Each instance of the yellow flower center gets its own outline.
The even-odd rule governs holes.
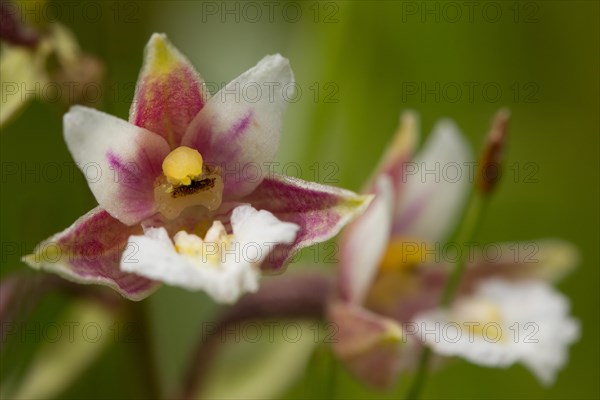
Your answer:
[[[227,233],[221,222],[214,221],[212,227],[206,234],[204,239],[195,234],[190,234],[185,231],[178,232],[174,237],[174,241],[177,253],[185,257],[199,267],[211,266],[216,267],[220,267],[223,261],[223,253],[227,253],[230,249],[230,245],[233,238],[233,235]]]
[[[366,302],[369,307],[381,311],[390,307],[394,307],[398,300],[399,296],[417,292],[420,288],[421,283],[412,272],[416,268],[421,264],[429,260],[432,255],[431,251],[427,252],[427,242],[407,237],[398,236],[391,239],[379,265],[379,271],[370,289]]]
[[[196,180],[201,177],[203,169],[203,159],[201,155],[197,150],[184,146],[180,146],[169,153],[163,161],[162,166],[163,172],[169,183],[173,185],[183,185],[187,186],[191,184],[192,180]]]
[[[396,237],[391,240],[380,264],[380,271],[385,272],[400,270],[409,270],[423,263],[427,260],[427,255],[426,242],[405,237]]]
[[[482,299],[472,300],[461,300],[457,305],[457,313],[462,316],[462,321],[478,321],[482,323],[499,322],[502,318],[502,314],[499,308],[491,301]]]
[[[184,146],[180,146],[169,153],[163,161],[162,166],[163,175],[159,177],[155,183],[154,192],[154,197],[158,207],[158,211],[164,216],[170,219],[177,218],[187,207],[202,206],[210,211],[214,211],[221,205],[223,188],[223,181],[221,177],[221,169],[217,166],[212,166],[204,164],[202,156],[197,150]]]
[[[493,339],[504,340],[501,329],[495,328],[503,322],[503,316],[501,311],[496,304],[488,300],[478,299],[465,299],[459,300],[454,311],[456,321],[465,327],[465,332],[467,328],[476,335],[483,336],[489,336]]]

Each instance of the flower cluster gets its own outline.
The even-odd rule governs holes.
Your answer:
[[[460,166],[473,161],[469,146],[453,122],[445,119],[438,124],[420,152],[414,155],[418,138],[417,116],[409,111],[402,116],[400,127],[391,145],[367,186],[366,192],[376,194],[375,199],[361,216],[351,223],[342,238],[337,298],[329,306],[329,318],[340,328],[333,349],[355,374],[374,386],[389,387],[395,382],[401,371],[414,368],[423,345],[431,347],[440,356],[460,356],[479,365],[505,367],[521,361],[545,384],[552,383],[558,370],[566,363],[568,346],[578,339],[579,323],[569,316],[569,302],[550,285],[564,276],[578,261],[578,251],[570,244],[554,239],[535,240],[536,255],[531,259],[515,259],[510,249],[520,244],[510,243],[500,244],[501,254],[491,261],[479,256],[469,260],[455,301],[448,307],[438,306],[451,272],[451,263],[427,255],[424,250],[446,240],[453,230],[471,187],[467,174],[456,180],[423,180],[417,175],[406,173],[406,165],[414,161],[427,170],[434,170],[436,164],[455,163]],[[499,149],[498,139],[505,136],[507,114],[500,111],[493,125],[488,148]],[[487,195],[494,182],[489,181],[484,185],[479,185]],[[526,342],[529,327],[537,332]],[[487,327],[496,329],[491,339],[487,334]],[[496,149],[482,163],[498,156]],[[407,243],[418,250],[406,253]]]
[[[271,310],[260,299],[276,304],[276,317],[288,306],[298,314],[303,305],[327,317],[336,327],[333,351],[354,374],[375,387],[391,387],[402,371],[415,368],[420,355],[432,351],[440,358],[458,356],[482,366],[505,367],[521,362],[544,384],[551,384],[567,359],[568,348],[579,336],[579,322],[570,316],[569,301],[552,286],[578,264],[578,252],[571,244],[555,239],[536,240],[534,259],[512,258],[517,243],[497,244],[502,253],[492,260],[476,255],[463,263],[432,256],[430,249],[448,241],[457,226],[471,190],[488,197],[500,178],[486,171],[501,162],[507,131],[508,113],[498,112],[479,163],[474,186],[470,174],[460,174],[454,179],[425,179],[408,171],[416,165],[428,172],[445,165],[473,165],[471,149],[455,124],[449,120],[439,122],[419,152],[419,120],[414,112],[405,112],[392,142],[365,187],[364,194],[271,173],[267,168],[277,153],[287,103],[284,91],[249,99],[226,95],[249,85],[291,88],[295,79],[287,59],[278,54],[267,56],[211,97],[201,76],[163,34],[153,34],[147,45],[128,121],[85,106],[73,106],[64,117],[64,138],[77,166],[96,165],[101,173],[86,178],[98,206],[36,247],[34,253],[22,259],[32,267],[55,273],[78,283],[107,285],[131,301],[144,299],[163,283],[206,293],[216,302],[233,304],[246,293],[258,292],[262,274],[282,272],[293,255],[303,248],[333,238],[349,223],[340,240],[341,251],[334,296],[329,296],[330,281],[308,280],[311,299],[300,298],[307,293],[272,281],[269,290],[245,298],[246,311],[257,305],[263,317]],[[258,176],[230,172],[248,167],[259,168]]]

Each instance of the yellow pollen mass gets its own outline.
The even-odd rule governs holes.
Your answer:
[[[190,185],[193,179],[199,178],[202,174],[203,164],[203,159],[201,155],[197,150],[184,146],[180,146],[169,153],[163,161],[162,166],[163,172],[169,183],[176,185]]]

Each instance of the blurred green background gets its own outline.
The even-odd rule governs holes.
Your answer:
[[[573,314],[582,322],[582,339],[571,348],[569,362],[552,388],[542,388],[521,365],[506,370],[484,369],[456,359],[430,377],[423,396],[430,398],[599,398],[599,207],[599,3],[595,1],[477,2],[474,7],[462,2],[366,1],[329,2],[238,2],[153,1],[149,2],[84,2],[71,13],[61,12],[58,19],[75,33],[83,49],[104,61],[106,70],[103,101],[92,105],[125,119],[142,59],[142,49],[152,32],[165,32],[209,82],[223,85],[268,54],[280,53],[289,58],[302,93],[286,114],[279,160],[299,163],[286,173],[359,191],[394,132],[401,111],[408,108],[420,112],[424,138],[439,117],[452,117],[477,150],[493,115],[500,106],[509,106],[512,114],[506,175],[493,199],[477,239],[486,242],[558,237],[575,243],[582,251],[582,265],[558,286],[572,301]],[[2,174],[1,189],[2,277],[27,268],[18,260],[41,240],[63,229],[96,204],[78,171],[69,177],[66,166],[60,179],[45,180],[41,170],[23,176]],[[156,351],[166,391],[172,390],[192,348],[199,326],[218,311],[205,296],[165,287],[148,300]],[[67,108],[59,103],[34,102],[0,134],[2,164],[42,168],[49,163],[68,165],[72,160],[62,139],[61,116]],[[61,397],[66,398],[140,397],[144,389],[130,344],[118,340]],[[324,382],[309,374],[287,382],[281,370],[307,357],[305,348],[270,361],[265,385],[249,385],[242,397],[257,398],[282,385],[285,398],[303,398]],[[3,347],[0,377],[5,379],[17,371],[24,371],[40,342],[35,340],[14,340]],[[221,390],[247,387],[237,381],[259,373],[260,356],[268,357],[267,350],[236,358],[237,369],[214,369],[225,375]],[[340,366],[334,374],[337,398],[369,398],[393,396],[370,391],[356,382]],[[29,320],[48,324],[67,306],[68,299],[56,296],[46,299]],[[58,10],[68,10],[67,3],[53,2]]]

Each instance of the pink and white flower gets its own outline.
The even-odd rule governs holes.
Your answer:
[[[406,111],[392,143],[366,187],[366,193],[375,193],[376,197],[364,213],[349,225],[341,239],[337,297],[329,306],[329,318],[338,328],[337,340],[333,344],[334,351],[353,373],[369,384],[379,387],[389,387],[396,381],[401,371],[415,366],[424,343],[414,328],[416,317],[430,321],[440,315],[451,321],[453,315],[436,309],[450,272],[451,262],[435,255],[437,245],[443,246],[454,229],[469,191],[473,185],[472,154],[468,144],[452,121],[444,120],[437,124],[420,152],[415,154],[419,137],[417,115]],[[500,278],[518,283],[532,281],[533,286],[542,286],[562,278],[578,261],[577,249],[564,241],[547,239],[529,242],[528,246],[535,246],[536,252],[534,259],[514,258],[514,247],[523,249],[524,245],[517,243],[500,244],[501,256],[491,261],[474,253],[463,278],[457,301],[474,293],[482,282]],[[537,365],[536,374],[547,381],[565,361],[566,357],[557,357],[558,362]],[[567,345],[573,341],[577,333],[569,333],[560,343],[554,342],[556,354],[565,354]],[[460,173],[446,178],[439,173],[447,166],[458,167]],[[507,115],[501,112],[494,122],[494,129],[505,128]],[[566,321],[566,307],[549,312],[558,316],[553,321]],[[459,349],[438,351],[441,355],[460,354]],[[515,291],[524,292],[528,284],[523,284]],[[526,316],[535,319],[540,314],[530,313]],[[546,290],[547,297],[560,297]],[[498,352],[513,348],[497,347]],[[441,346],[431,345],[437,351]]]
[[[268,164],[277,153],[288,89],[293,87],[294,78],[288,60],[279,55],[266,56],[255,66],[232,81],[212,97],[204,88],[203,80],[186,58],[160,34],[154,34],[148,43],[128,121],[86,107],[74,106],[64,117],[65,140],[75,160],[84,172],[94,169],[97,173],[86,173],[86,178],[99,206],[76,221],[71,227],[40,244],[35,253],[23,259],[32,266],[54,272],[77,282],[109,285],[130,299],[139,300],[150,294],[161,281],[193,290],[206,290],[216,301],[233,302],[244,292],[257,290],[260,271],[281,271],[291,256],[301,248],[329,239],[367,206],[372,198],[336,188],[269,173]],[[247,85],[264,86],[266,95],[249,99],[234,94]],[[226,257],[232,248],[249,252]],[[242,173],[251,167],[259,173]]]

